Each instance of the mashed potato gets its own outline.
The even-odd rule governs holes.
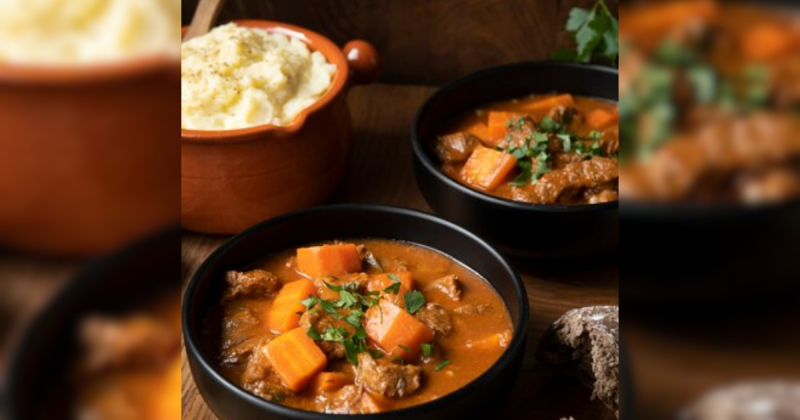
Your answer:
[[[180,22],[181,0],[0,0],[0,63],[35,65],[73,65],[125,60],[143,55],[167,53],[176,58],[180,39]]]
[[[193,39],[183,44],[181,50],[182,85],[181,90],[181,127],[185,129],[208,130],[227,130],[244,128],[264,124],[287,125],[304,109],[316,102],[330,87],[336,67],[328,62],[320,52],[311,52],[305,43],[298,39],[257,29],[240,27],[229,24],[216,28],[204,36]]]

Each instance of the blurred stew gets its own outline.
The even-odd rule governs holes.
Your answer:
[[[623,198],[641,201],[757,203],[783,201],[800,196],[800,135],[797,112],[800,101],[800,15],[794,10],[772,9],[751,2],[743,3],[700,0],[647,3],[621,7],[620,15],[621,58],[620,63],[620,130],[623,138],[621,188]]]
[[[382,240],[364,240],[357,243],[333,243],[290,250],[267,258],[251,271],[231,271],[227,273],[227,287],[221,299],[221,314],[210,314],[208,344],[219,351],[219,367],[225,377],[256,395],[273,402],[310,411],[343,414],[376,413],[422,404],[457,390],[478,377],[498,359],[512,338],[512,326],[504,302],[488,283],[452,259],[434,251],[405,243]]]
[[[78,364],[75,381],[78,394],[75,418],[80,419],[115,420],[173,420],[181,417],[181,407],[180,302],[177,293],[174,297],[164,298],[152,308],[122,316],[92,315],[85,318],[80,325],[80,340],[83,346],[83,356]]]
[[[565,94],[533,95],[535,96],[490,104],[465,114],[443,128],[433,144],[434,153],[440,161],[442,171],[458,182],[491,195],[520,202],[536,204],[591,204],[618,201],[618,165],[617,156],[619,147],[617,103]]]

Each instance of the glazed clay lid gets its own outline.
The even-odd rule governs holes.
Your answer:
[[[372,45],[364,41],[358,40],[350,41],[343,50],[327,38],[316,32],[296,26],[279,22],[258,20],[236,20],[232,22],[239,26],[260,29],[298,39],[306,43],[312,52],[317,51],[321,52],[329,63],[337,66],[331,84],[326,92],[314,103],[300,112],[289,124],[282,126],[267,123],[246,128],[227,130],[201,130],[181,129],[181,138],[185,141],[205,143],[232,142],[251,140],[255,135],[268,133],[283,136],[291,135],[302,129],[308,116],[325,107],[344,89],[352,73],[352,83],[370,83],[378,77],[377,53]]]

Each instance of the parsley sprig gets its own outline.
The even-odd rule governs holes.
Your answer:
[[[530,135],[524,139],[522,145],[509,145],[504,151],[514,156],[517,160],[517,165],[520,170],[519,174],[510,184],[515,186],[535,185],[540,178],[551,171],[548,165],[550,154],[546,151],[551,137],[561,140],[563,152],[573,152],[586,158],[597,156],[604,156],[600,142],[603,133],[594,130],[587,136],[580,136],[569,131],[567,123],[560,123],[548,115],[535,125],[536,131],[531,131]],[[510,130],[520,130],[524,123],[524,118],[512,118],[507,125]],[[593,141],[592,145],[587,148],[583,141]]]
[[[576,50],[565,49],[557,51],[553,56],[554,60],[569,61],[574,61],[586,63],[590,62],[597,56],[607,59],[613,65],[617,64],[619,52],[619,24],[617,18],[611,13],[604,0],[598,0],[591,9],[572,8],[566,27],[567,31],[575,35]]]

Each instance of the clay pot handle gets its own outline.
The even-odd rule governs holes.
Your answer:
[[[343,51],[347,59],[350,69],[350,80],[353,85],[374,83],[380,75],[380,67],[378,55],[376,49],[368,42],[361,40],[354,40],[349,42],[344,46]]]

